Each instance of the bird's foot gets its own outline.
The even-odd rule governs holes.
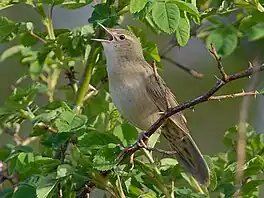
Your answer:
[[[123,146],[119,145],[116,145],[122,150],[119,154],[117,158],[117,161],[118,163],[122,161],[123,157],[127,154],[130,155],[130,162],[131,166],[130,170],[132,170],[134,167],[134,162],[135,150],[136,146],[137,146],[141,148],[149,148],[145,145],[147,144],[148,136],[146,136],[145,132],[141,132],[138,137],[138,139],[136,143],[136,144],[129,146],[125,148]]]
[[[142,148],[146,148],[148,146],[146,146],[148,138],[148,136],[144,133],[146,132],[141,132],[138,137],[137,144],[138,146]]]

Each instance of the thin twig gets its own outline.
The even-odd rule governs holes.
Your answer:
[[[24,146],[28,145],[34,141],[38,139],[38,137],[29,137],[25,139],[24,139],[22,143],[20,144]]]
[[[96,96],[98,94],[99,90],[99,89],[107,80],[107,76],[104,77],[104,78],[97,83],[98,84],[94,86],[93,87],[90,83],[89,88],[87,95],[84,97],[84,102],[86,101],[93,96]]]
[[[217,66],[222,76],[222,80],[226,81],[228,76],[228,75],[225,71],[221,61],[222,61],[222,59],[217,53],[216,49],[212,43],[211,45],[211,49],[209,49],[209,51],[213,56],[215,59],[217,63]]]
[[[63,192],[61,182],[59,182],[58,185],[58,198],[63,198]]]
[[[220,59],[216,59],[218,66],[218,67],[220,71],[221,69],[222,79],[217,79],[217,80],[213,86],[206,92],[204,94],[197,97],[191,100],[184,102],[184,103],[172,108],[170,108],[165,112],[162,115],[145,133],[145,137],[150,137],[155,131],[161,127],[164,122],[171,116],[186,109],[192,108],[192,107],[201,103],[203,103],[210,100],[209,98],[215,94],[221,88],[235,80],[251,76],[253,74],[260,72],[260,71],[264,71],[264,64],[254,68],[251,67],[244,70],[243,71],[232,74],[229,75],[225,73],[223,69],[219,63],[221,63]],[[121,163],[122,159],[129,156],[134,153],[141,148],[137,141],[135,144],[129,147],[124,149],[118,156],[116,160],[118,165]],[[104,173],[107,174],[105,175],[109,174],[109,171]],[[95,187],[97,185],[95,184],[91,186]],[[214,53],[212,49],[210,50],[213,52]]]
[[[250,96],[254,96],[256,97],[258,95],[263,94],[263,92],[260,92],[256,90],[254,91],[244,92],[244,91],[239,93],[229,94],[226,95],[212,96],[207,99],[212,100],[221,100],[226,99],[239,97]]]
[[[32,31],[30,33],[31,37],[32,36],[44,43],[48,43],[47,42],[46,40],[42,38],[38,35]]]
[[[41,122],[42,123],[38,123],[38,124],[34,126],[39,128],[42,129],[43,129],[55,134],[58,133],[58,130],[53,128],[46,124]]]
[[[161,153],[167,155],[173,155],[177,154],[177,151],[167,151],[162,149],[151,147],[144,147],[140,146],[140,147],[145,149],[149,151],[152,151]]]
[[[253,69],[254,68],[249,68],[243,71],[232,74],[225,77],[225,81],[221,79],[218,79],[211,89],[210,89],[202,95],[195,98],[177,106],[173,108],[168,109],[146,132],[145,134],[148,138],[149,137],[171,116],[179,112],[194,106],[198,104],[203,103],[209,100],[210,97],[214,94],[221,88],[231,82],[242,78],[251,76],[253,74],[264,70],[264,64],[262,65],[257,67]],[[140,148],[136,142],[135,144],[130,147],[129,148],[124,150],[121,156],[121,158],[130,155],[136,151],[140,149]],[[119,162],[122,160],[118,160]]]
[[[169,42],[169,47],[167,47],[164,51],[160,53],[160,58],[169,62],[175,65],[184,71],[188,73],[194,77],[200,79],[204,77],[204,75],[203,74],[196,71],[185,66],[170,58],[165,55],[170,52],[174,47],[178,46],[174,39],[171,39],[173,40]]]
[[[204,77],[204,75],[203,74],[198,72],[183,65],[179,63],[172,59],[165,56],[161,56],[161,59],[163,59],[175,65],[181,69],[188,73],[196,78],[200,79]]]
[[[55,2],[51,5],[50,9],[49,16],[51,19],[52,21],[53,17],[53,11],[55,6]]]

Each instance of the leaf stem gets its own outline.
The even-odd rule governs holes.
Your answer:
[[[190,179],[191,180],[193,185],[198,192],[205,195],[208,195],[208,192],[205,192],[194,178],[191,176]]]
[[[54,40],[56,39],[53,26],[52,18],[49,16],[47,17],[45,17],[43,21],[44,26],[45,25],[49,38],[49,39]]]
[[[61,69],[56,66],[57,67],[53,68],[51,75],[49,75],[48,80],[48,94],[49,100],[51,103],[54,99],[54,94],[56,85],[58,81],[60,75]]]
[[[60,69],[57,64],[54,68],[51,68],[52,70],[51,74],[49,75],[47,85],[48,83],[48,93],[49,101],[52,102],[54,98],[54,91],[60,75],[61,69]],[[42,16],[43,25],[45,26],[48,34],[48,36],[50,40],[54,40],[56,39],[53,26],[52,17],[52,12],[53,6],[50,11],[50,15],[48,16],[45,15],[45,13],[41,12],[39,12],[44,14],[40,15]],[[39,10],[43,10],[43,9],[42,5],[39,9]]]
[[[166,198],[171,198],[170,192],[169,191],[165,185],[157,180],[156,181],[157,183],[160,188],[164,194]],[[149,151],[148,151],[144,148],[142,149],[145,155],[148,159],[150,163],[154,164],[155,162]],[[161,174],[157,167],[154,167],[154,169],[156,173],[157,174],[161,176]]]
[[[93,42],[90,53],[88,57],[84,73],[82,79],[80,87],[78,90],[76,97],[75,107],[75,111],[78,113],[82,112],[81,111],[86,93],[89,87],[90,81],[91,81],[92,71],[97,58],[97,56],[99,53],[99,46],[97,42]]]
[[[129,6],[125,6],[122,10],[118,11],[117,15],[120,16],[121,16],[129,12],[130,11]]]

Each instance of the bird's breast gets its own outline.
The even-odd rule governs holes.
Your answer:
[[[146,90],[144,79],[140,73],[134,72],[133,75],[129,75],[122,73],[117,73],[113,76],[109,75],[109,85],[110,93],[112,100],[114,104],[124,117],[138,127],[144,130],[151,126],[158,117],[158,109],[150,98]]]

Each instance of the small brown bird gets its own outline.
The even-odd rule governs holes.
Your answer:
[[[123,115],[129,121],[137,127],[143,130],[147,130],[161,115],[161,112],[165,112],[169,108],[174,107],[178,105],[174,95],[166,85],[162,78],[156,73],[152,66],[145,61],[141,44],[138,38],[131,32],[124,29],[108,29],[101,25],[108,34],[108,39],[92,39],[102,43],[107,63],[107,68],[110,94],[114,104]],[[193,175],[200,184],[207,184],[209,181],[209,169],[201,153],[189,133],[187,126],[186,120],[181,112],[170,117],[165,123],[162,128],[162,133],[169,142],[169,144],[174,151],[176,151],[176,159],[185,169],[185,170]]]

